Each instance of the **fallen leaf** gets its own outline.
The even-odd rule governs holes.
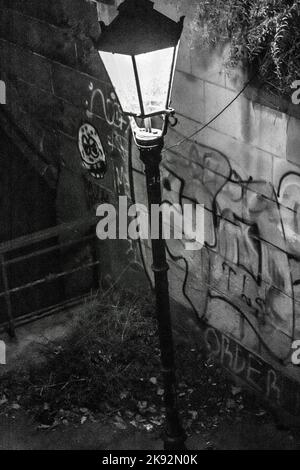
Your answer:
[[[261,410],[256,413],[254,414],[259,417],[260,417],[265,415],[266,413],[266,411],[262,410]]]
[[[140,423],[143,423],[147,420],[140,415],[138,413],[135,417],[136,421]]]
[[[8,400],[3,394],[3,396],[0,400],[0,406],[7,403],[8,401]]]
[[[148,405],[147,401],[139,401],[138,404],[138,408],[141,410],[145,410],[147,407],[147,403]]]
[[[38,429],[42,429],[40,430],[47,429],[48,429],[52,426],[48,425],[41,424],[36,428]]]
[[[231,409],[235,408],[236,404],[234,400],[230,399],[228,399],[226,403],[226,407],[229,409]]]
[[[231,392],[233,396],[237,395],[237,394],[241,393],[242,390],[241,387],[233,386],[231,388]]]
[[[147,432],[151,432],[153,429],[153,425],[149,424],[145,424],[144,426],[147,431]]]
[[[119,429],[125,430],[126,428],[127,430],[127,426],[122,417],[118,415],[117,414],[114,418],[113,422],[115,426]]]
[[[163,423],[163,419],[153,419],[149,420],[152,421],[150,422],[157,426],[161,426]]]
[[[126,430],[127,429],[127,425],[124,423],[118,421],[113,424],[119,429],[124,430]]]
[[[133,420],[129,422],[131,423],[130,424],[135,427],[138,427],[138,424]]]

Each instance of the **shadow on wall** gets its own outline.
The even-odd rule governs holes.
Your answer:
[[[193,309],[196,320],[201,318],[224,333],[230,334],[244,345],[258,353],[266,351],[277,361],[283,363],[290,358],[292,341],[300,335],[300,307],[299,303],[300,267],[300,221],[299,202],[300,192],[300,174],[289,173],[283,176],[277,188],[266,180],[243,179],[226,156],[218,151],[198,144],[187,143],[185,156],[169,153],[164,163],[164,198],[167,203],[182,205],[186,202],[205,204],[205,248],[196,252],[184,250],[184,239],[168,241],[168,250],[173,263],[170,283],[173,297]],[[144,246],[143,253],[150,268],[149,250]],[[135,181],[142,176],[136,172]]]
[[[6,103],[6,86],[4,81],[2,80],[0,80],[0,105],[5,105]]]

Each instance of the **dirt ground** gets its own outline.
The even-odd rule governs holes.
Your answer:
[[[0,415],[0,450],[163,450],[162,442],[158,433],[137,431],[134,427],[130,427],[126,430],[120,431],[110,424],[104,424],[100,422],[87,422],[82,425],[73,425],[63,426],[50,430],[44,430],[38,429],[37,425],[24,411],[18,411],[11,416]],[[294,438],[290,432],[277,429],[275,423],[269,422],[261,425],[254,421],[242,422],[231,424],[223,422],[215,429],[207,433],[204,428],[203,433],[189,437],[187,443],[187,447],[192,450],[257,450],[261,449],[296,450],[300,450],[300,439]]]
[[[54,423],[47,426],[42,424],[44,420],[35,411],[26,409],[17,393],[14,397],[7,399],[5,394],[0,395],[0,450],[160,450],[164,449],[160,435],[162,420],[157,408],[153,413],[149,395],[146,414],[143,402],[139,403],[140,409],[130,412],[125,399],[123,411],[107,415],[107,410],[97,414],[80,407],[75,410],[58,410]],[[192,450],[278,450],[300,450],[300,430],[296,431],[279,427],[274,417],[258,403],[254,402],[240,389],[224,379],[212,366],[208,365],[200,370],[196,387],[188,383],[179,384],[179,407],[183,412],[184,427],[189,431],[187,447]],[[36,346],[47,345],[50,340],[64,337],[70,318],[66,314],[64,323],[53,318],[22,328],[18,332],[18,344],[8,343],[8,363],[0,372],[4,372],[17,363],[19,358],[29,357],[39,362],[39,357],[36,353]],[[152,386],[154,395],[160,394],[159,385],[152,385],[148,382],[145,386],[145,390]],[[152,423],[157,421],[161,421],[157,426]]]

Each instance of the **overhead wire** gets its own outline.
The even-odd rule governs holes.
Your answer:
[[[219,112],[212,118],[206,123],[198,129],[188,136],[187,136],[180,140],[176,143],[166,148],[161,152],[164,153],[174,148],[179,146],[186,141],[191,139],[196,135],[201,132],[206,128],[219,117],[239,98],[254,79],[257,75],[253,75],[244,85],[237,95]]]

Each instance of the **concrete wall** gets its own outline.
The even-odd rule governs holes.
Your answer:
[[[299,413],[298,385],[294,389],[280,374],[300,380],[299,368],[291,364],[292,341],[300,338],[300,293],[299,289],[300,221],[299,203],[300,189],[300,110],[289,101],[260,92],[255,86],[250,87],[217,119],[202,132],[165,152],[163,163],[164,201],[182,204],[189,199],[205,205],[205,248],[198,252],[186,251],[181,241],[168,242],[171,292],[173,298],[193,312],[190,322],[193,329],[204,323],[204,340],[211,355],[274,404],[287,408],[295,414]],[[155,1],[156,8],[174,19],[186,14],[185,26],[175,78],[172,106],[176,109],[179,124],[170,130],[166,139],[166,148],[173,146],[209,121],[234,99],[248,79],[241,70],[228,71],[225,64],[228,57],[228,46],[209,49],[201,40],[197,1]],[[138,158],[134,158],[134,191],[138,202],[145,202],[144,177]],[[98,9],[105,22],[114,17],[116,7],[101,4]],[[143,253],[150,273],[151,258],[149,245],[144,244]],[[186,312],[182,311],[181,321],[185,320]]]
[[[288,102],[259,93],[255,87],[250,87],[223,114],[199,134],[164,153],[163,170],[164,198],[171,203],[184,203],[185,198],[205,205],[205,247],[197,252],[187,252],[180,241],[168,243],[171,296],[190,312],[182,308],[182,321],[188,320],[204,339],[209,352],[228,369],[273,403],[299,415],[299,368],[291,364],[291,346],[294,339],[300,339],[300,262],[299,204],[300,188],[300,109]],[[83,216],[103,200],[115,201],[120,194],[145,202],[144,175],[135,149],[128,144],[128,122],[124,118],[103,67],[92,45],[91,38],[100,33],[96,20],[96,9],[101,20],[108,22],[115,16],[117,1],[57,0],[53,2],[32,0],[0,0],[1,13],[0,42],[0,78],[8,83],[7,110],[49,164],[59,168],[58,195],[58,213],[61,220]],[[172,146],[207,122],[235,97],[247,79],[239,69],[228,75],[224,62],[228,53],[227,46],[208,50],[201,42],[201,29],[197,20],[198,8],[196,0],[163,0],[155,2],[156,8],[175,19],[186,14],[185,26],[175,79],[172,105],[176,109],[179,123],[166,137],[166,148]],[[77,146],[78,132],[84,122],[92,124],[99,133],[106,159],[107,169],[103,179],[95,182],[83,168]],[[135,245],[127,241],[115,243],[104,250],[110,267],[131,263],[137,273],[145,266],[150,277],[150,252],[147,243],[142,246],[142,260]],[[128,164],[131,157],[133,164],[133,177],[131,182]]]
[[[29,164],[45,178],[45,182],[55,186],[56,196],[56,222],[61,223],[95,214],[95,208],[99,203],[115,201],[118,194],[129,193],[127,162],[128,158],[127,122],[120,113],[118,104],[105,71],[93,46],[93,40],[100,35],[96,3],[83,0],[56,0],[52,1],[28,0],[0,0],[0,78],[6,85],[6,105],[1,106],[1,125],[8,129],[17,130],[32,150],[26,154]],[[83,166],[78,147],[78,133],[81,125],[87,121],[93,124],[101,136],[102,143],[107,159],[107,170],[100,186]],[[135,253],[130,242],[125,241],[117,246],[106,243],[104,248],[99,245],[99,252],[104,254],[101,264],[101,277],[109,276],[114,269],[118,272],[132,261],[134,277],[137,270],[141,271],[140,264],[135,265]],[[70,253],[69,267],[80,259],[88,262],[92,255],[89,249],[79,253]]]

